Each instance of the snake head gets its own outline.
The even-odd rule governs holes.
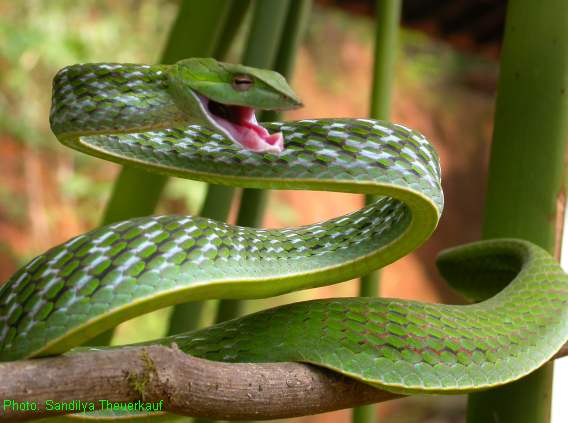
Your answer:
[[[210,58],[192,58],[183,60],[174,65],[169,72],[169,90],[177,106],[199,123],[207,125],[216,132],[226,136],[238,145],[255,152],[280,152],[285,148],[282,133],[271,134],[257,122],[255,110],[287,110],[301,107],[302,104],[283,76],[273,71],[220,62]]]

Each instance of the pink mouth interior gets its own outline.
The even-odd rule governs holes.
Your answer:
[[[204,101],[206,109],[209,113],[210,117],[219,128],[235,141],[247,149],[256,152],[280,152],[284,149],[283,142],[283,137],[281,133],[268,134],[270,133],[257,122],[254,109],[250,107],[223,104],[201,97]]]

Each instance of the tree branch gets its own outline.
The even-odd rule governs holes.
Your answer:
[[[553,356],[552,360],[563,357],[564,356],[568,356],[568,341],[567,343],[563,345],[559,351]]]
[[[400,396],[368,386],[319,367],[301,363],[231,364],[208,361],[186,355],[174,344],[171,348],[160,346],[138,347],[126,349],[79,353],[65,356],[0,363],[0,420],[20,421],[64,413],[46,410],[46,400],[52,400],[59,403],[93,403],[97,410],[101,405],[100,400],[105,399],[111,402],[134,402],[139,400],[149,403],[164,402],[164,409],[177,414],[223,420],[274,419],[307,415],[389,400]],[[27,401],[37,404],[37,410],[15,410],[4,403],[7,399],[23,405]],[[568,355],[567,343],[554,358]]]
[[[223,420],[273,419],[313,414],[391,399],[398,396],[343,377],[333,372],[310,365],[295,363],[255,364],[229,364],[209,361],[189,356],[174,345],[170,348],[161,346],[139,347],[126,349],[78,353],[73,355],[0,363],[0,398],[18,402],[33,401],[37,403],[38,411],[15,411],[0,406],[0,420],[17,421],[64,413],[46,411],[45,401],[49,399],[60,402],[82,401],[83,403],[92,402],[99,408],[99,400],[106,399],[112,402],[141,401],[158,403],[162,399],[168,411],[179,414]]]

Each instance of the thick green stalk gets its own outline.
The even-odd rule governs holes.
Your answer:
[[[176,20],[172,28],[161,59],[161,63],[173,63],[186,57],[210,56],[215,50],[218,40],[222,33],[223,27],[229,13],[231,4],[230,0],[212,0],[205,4],[197,0],[189,0],[181,2]],[[102,224],[106,224],[121,220],[150,214],[154,211],[166,182],[167,178],[161,175],[151,174],[141,170],[128,167],[123,167],[115,185],[110,199],[107,204]]]
[[[402,4],[402,0],[376,0],[375,7],[376,20],[375,27],[374,62],[372,77],[372,89],[370,99],[370,118],[388,120],[390,116],[393,86],[398,45],[400,17]],[[361,277],[359,291],[359,296],[377,296],[379,292],[379,271],[377,270]],[[376,408],[373,404],[354,408],[352,416],[352,423],[371,423],[376,421]],[[365,195],[365,204],[370,204],[377,199],[371,195]]]
[[[398,45],[400,16],[402,0],[376,0],[376,13],[374,64],[372,78],[372,88],[370,100],[370,118],[389,120],[392,100],[392,91]],[[378,293],[379,273],[376,271],[362,277],[360,285],[360,296],[376,296]],[[368,194],[365,198],[365,204],[370,204],[376,199]]]
[[[278,53],[278,50],[291,0],[264,0],[256,2],[254,9],[252,20],[245,48],[242,59],[242,63],[249,66],[264,68],[272,68]]]
[[[161,63],[172,63],[186,57],[210,56],[214,51],[217,41],[221,35],[223,27],[228,15],[231,4],[230,0],[211,0],[206,3],[198,0],[189,0],[181,2],[176,20],[172,28],[162,56]],[[166,182],[168,178],[129,167],[123,167],[115,183],[111,197],[106,207],[102,224],[107,224],[117,221],[150,214],[154,211]],[[90,345],[107,345],[112,337],[112,331],[108,331],[89,341]]]
[[[216,185],[209,185],[205,199],[200,211],[200,216],[211,218],[220,221],[226,221],[228,217],[233,200],[235,190],[231,187]],[[245,16],[250,4],[250,0],[242,0],[238,2],[232,2],[227,17],[224,22],[224,28],[214,48],[213,57],[223,60],[228,52],[230,46]],[[202,322],[205,302],[190,302],[181,304],[174,307],[169,319],[169,326],[167,334],[170,335],[190,331],[199,327]]]
[[[101,225],[105,225],[134,217],[149,215],[153,213],[167,180],[165,176],[153,174],[140,169],[129,167],[123,167],[114,182],[111,196],[106,206]]]
[[[352,423],[372,423],[377,421],[377,407],[373,404],[368,405],[356,407],[352,409]]]
[[[561,178],[563,170],[568,126],[568,2],[561,0],[534,1],[530,0],[509,1],[502,55],[489,174],[489,180],[483,231],[483,238],[514,237],[527,239],[554,253],[557,209],[557,200],[562,194]],[[470,395],[468,407],[468,423],[502,422],[523,423],[547,423],[550,417],[552,366],[548,364],[526,378],[501,388]]]
[[[398,47],[400,19],[402,3],[402,0],[376,0],[376,15],[374,65],[372,79],[372,90],[370,100],[370,117],[377,119],[388,119],[390,115],[392,100],[393,84]]]
[[[213,55],[213,57],[223,60],[227,57],[237,35],[244,21],[250,6],[252,0],[230,1],[230,9],[225,21],[222,33],[218,38]]]
[[[175,305],[169,319],[169,327],[167,333],[168,336],[193,330],[202,325],[203,312],[206,302],[202,301],[195,301]],[[234,189],[225,186],[215,185],[209,185],[204,204],[201,208],[200,215],[220,221],[225,221],[227,220],[234,195]]]
[[[263,68],[273,68],[276,59],[291,0],[264,0],[256,2],[250,29],[242,59],[242,63],[246,65]],[[240,206],[236,224],[243,226],[256,227],[261,225],[267,201],[267,192],[253,189],[244,189],[241,196]],[[220,300],[215,321],[219,322],[231,319],[240,315],[243,303],[237,300]]]
[[[284,27],[286,32],[284,36],[282,37],[273,68],[290,80],[292,78],[297,56],[297,52],[307,27],[308,22],[312,6],[312,0],[292,0],[290,6]],[[281,113],[274,111],[265,111],[262,115],[262,121],[275,121],[281,118]]]

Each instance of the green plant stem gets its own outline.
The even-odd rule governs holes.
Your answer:
[[[356,407],[352,409],[352,423],[372,423],[377,421],[377,411],[376,406],[371,404],[372,405],[362,406]]]
[[[370,118],[389,120],[392,98],[393,84],[398,45],[400,16],[402,4],[402,0],[376,0],[376,12],[374,63],[372,78],[372,88],[370,100]],[[378,295],[379,272],[375,271],[361,278],[359,296],[374,296]],[[370,204],[377,199],[373,196],[368,194],[365,198],[365,204]]]
[[[291,0],[264,0],[256,2],[242,62],[246,65],[263,68],[272,68],[276,60],[278,49],[286,21],[286,17],[291,4]],[[261,225],[268,198],[266,191],[245,188],[242,192],[239,210],[236,224],[242,226],[256,227]],[[244,302],[237,300],[219,300],[215,322],[229,320],[240,315],[243,307]]]
[[[402,4],[402,0],[376,0],[376,16],[374,61],[372,86],[372,90],[370,100],[370,117],[377,119],[388,119],[390,115],[392,100],[393,84],[398,47],[400,19]]]
[[[249,66],[264,68],[272,68],[278,53],[278,50],[285,24],[285,20],[290,6],[291,0],[263,0],[255,3],[252,20],[244,53],[243,52],[242,63]]]
[[[209,218],[220,221],[226,221],[229,215],[234,195],[234,189],[230,187],[218,185],[210,185],[203,204],[200,211],[200,216]]]
[[[195,301],[175,305],[169,319],[169,327],[167,333],[168,336],[193,330],[201,326],[202,321],[204,317],[203,312],[206,302],[202,301]],[[229,214],[234,194],[234,190],[229,187],[217,185],[210,185],[203,205],[200,212],[201,216],[208,217],[220,221],[226,221]]]
[[[169,327],[167,333],[168,336],[193,330],[200,326],[204,318],[203,313],[206,303],[202,301],[184,303],[174,306],[171,314],[169,318]],[[230,187],[218,185],[209,185],[207,191],[204,202],[200,211],[200,216],[206,217],[220,221],[226,221],[228,217],[235,193],[234,189]],[[245,16],[250,4],[250,0],[242,0],[238,2],[232,2],[230,9],[224,23],[224,28],[214,49],[213,57],[223,60],[228,52],[230,46]],[[199,423],[196,419],[194,423]]]
[[[160,62],[165,63],[173,63],[186,57],[210,56],[215,50],[231,8],[231,2],[227,0],[209,0],[206,6],[198,0],[188,0],[181,3],[176,20],[173,25]],[[106,208],[102,224],[106,224],[129,218],[151,214],[155,209],[168,177],[149,173],[135,168],[125,166],[121,170]]]
[[[214,50],[213,57],[223,60],[227,58],[230,49],[234,43],[233,42],[245,19],[245,17],[250,8],[251,0],[240,0],[236,3],[234,0],[230,2],[230,9],[224,23],[223,29],[218,39]]]
[[[402,0],[376,0],[375,7],[375,14],[376,18],[375,29],[374,62],[372,76],[372,87],[370,99],[370,118],[388,120],[390,115],[392,99],[393,84],[398,45],[400,17],[402,4]],[[379,295],[380,272],[377,270],[361,277],[359,288],[359,296],[375,296]],[[376,405],[367,405],[354,408],[352,414],[352,423],[371,423],[376,421]],[[365,195],[365,205],[373,203],[377,198],[372,195]]]
[[[205,3],[198,0],[188,0],[181,3],[162,56],[161,63],[172,63],[186,57],[195,57],[211,55],[221,34],[231,6],[230,0],[211,0]],[[141,170],[125,166],[121,171],[114,186],[111,197],[106,207],[102,224],[107,224],[120,220],[151,214],[155,209],[167,180],[165,176],[151,174]],[[89,345],[107,345],[111,340],[113,331],[107,331],[89,341]]]
[[[553,253],[555,244],[557,199],[562,197],[563,188],[561,184],[568,129],[568,3],[563,0],[548,0],[544,2],[534,2],[530,0],[518,0],[508,3],[505,35],[502,50],[501,68],[496,107],[494,132],[489,171],[489,181],[482,238],[511,237],[525,238]],[[507,423],[547,423],[550,417],[552,365],[548,364],[529,376],[504,387],[470,395],[467,414],[468,423],[502,422]]]
[[[284,27],[287,33],[282,38],[275,61],[274,68],[291,81],[297,57],[297,52],[306,30],[312,7],[312,0],[291,0],[290,6]],[[265,111],[262,115],[262,121],[275,121],[281,119],[281,113],[274,111]]]
[[[160,175],[156,175],[134,167],[123,167],[114,182],[111,196],[106,206],[101,225],[105,225],[135,217],[149,215],[153,213],[167,181],[166,177]],[[142,187],[144,187],[143,193],[140,192]]]

